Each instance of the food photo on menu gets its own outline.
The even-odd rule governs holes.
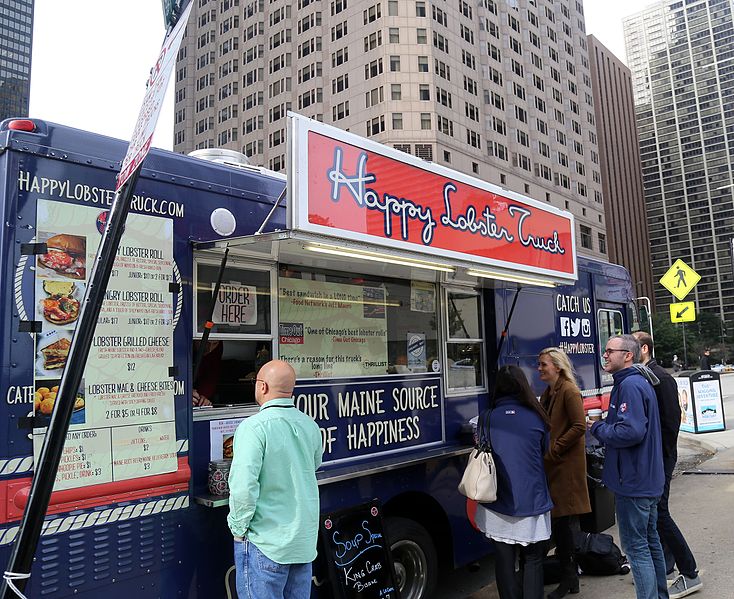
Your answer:
[[[65,234],[41,233],[38,240],[46,243],[47,252],[37,257],[38,276],[47,277],[62,277],[83,281],[86,277],[86,238],[82,236]]]
[[[36,418],[35,428],[43,428],[48,426],[50,419],[56,400],[60,382],[60,378],[56,379],[37,379],[35,384],[34,403],[34,411]],[[84,388],[83,381],[76,396],[71,420],[70,424],[82,424],[86,422]]]
[[[234,435],[223,435],[222,450],[222,459],[233,459],[233,449]]]
[[[35,371],[37,377],[59,377],[65,367],[71,345],[71,340],[72,332],[65,330],[53,330],[37,335]]]
[[[78,320],[80,313],[80,301],[84,296],[85,287],[83,283],[68,280],[44,279],[38,278],[36,282],[37,316],[43,324],[43,330],[47,330],[52,326],[69,328]]]

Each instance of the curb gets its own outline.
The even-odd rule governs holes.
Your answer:
[[[691,443],[698,446],[702,449],[710,453],[715,454],[721,450],[726,448],[721,446],[712,444],[702,439],[701,439],[699,435],[685,432],[680,432],[678,436],[684,438]]]

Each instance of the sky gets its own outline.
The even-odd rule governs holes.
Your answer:
[[[155,64],[166,32],[160,0],[35,0],[30,107],[30,116],[123,139],[130,139],[145,93],[145,85],[151,67]],[[153,141],[154,146],[171,150],[173,139],[173,75]]]
[[[35,0],[35,7],[30,108],[30,116],[123,139],[130,138],[145,92],[145,83],[150,69],[156,61],[165,33],[160,0]],[[619,58],[625,60],[622,24],[622,18],[639,11],[650,3],[643,0],[584,0],[587,33],[593,34]],[[173,142],[173,85],[171,81],[153,141],[155,147],[171,149]]]

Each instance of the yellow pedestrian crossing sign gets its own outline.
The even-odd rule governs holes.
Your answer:
[[[681,302],[679,303],[674,303],[670,304],[670,318],[672,323],[692,322],[696,320],[695,307],[695,302]]]
[[[689,292],[694,288],[701,278],[699,274],[679,258],[665,274],[660,280],[660,283],[679,300],[684,299]]]

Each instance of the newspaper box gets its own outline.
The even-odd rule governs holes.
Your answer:
[[[680,430],[687,432],[698,433],[721,431],[726,429],[720,380],[720,375],[715,371],[704,370],[678,376],[675,379],[677,383],[679,400],[681,408],[681,423]]]

